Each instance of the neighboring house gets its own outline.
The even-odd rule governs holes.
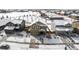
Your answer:
[[[65,32],[72,31],[73,31],[72,24],[71,26],[72,22],[68,19],[63,18],[65,17],[53,17],[49,19],[54,23],[55,27],[55,31],[58,32],[64,32],[67,31]]]
[[[79,21],[79,14],[72,14],[69,16],[73,19],[75,20],[73,21]]]
[[[14,33],[16,31],[20,31],[24,30],[25,26],[25,21],[23,20],[13,20],[7,23],[5,28],[4,29],[6,33]]]
[[[72,32],[73,30],[72,26],[62,25],[57,25],[56,27],[56,31],[59,32]]]
[[[66,31],[68,32],[69,31],[73,31],[73,29],[71,23],[68,22],[63,20],[57,20],[59,21],[54,21],[55,23],[56,29],[55,27],[56,31],[64,31],[62,32]]]
[[[20,31],[24,30],[25,26],[25,22],[26,21],[22,20],[17,19],[17,20],[10,21],[14,24],[15,28],[15,30],[19,30]]]

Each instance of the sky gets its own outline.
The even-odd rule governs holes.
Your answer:
[[[78,0],[1,0],[0,3],[0,9],[5,9],[9,8],[10,9],[15,9],[13,8],[18,9],[18,8],[21,9],[40,9],[38,8],[43,9],[43,8],[46,9],[50,9],[48,8],[53,9],[64,9],[62,8],[67,9],[74,9],[72,8],[78,9],[79,8],[78,5],[79,4]]]

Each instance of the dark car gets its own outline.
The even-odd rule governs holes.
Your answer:
[[[6,44],[5,45],[1,45],[0,48],[1,49],[5,49],[6,50],[10,49],[10,46]]]

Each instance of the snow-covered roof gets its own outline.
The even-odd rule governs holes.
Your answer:
[[[65,25],[71,22],[67,21],[68,20],[54,20],[53,23],[54,21],[55,25]]]
[[[11,22],[15,24],[21,24],[23,20],[18,19],[10,21]]]
[[[16,19],[15,20],[13,19],[14,20],[8,19],[3,19],[1,20],[0,18],[0,26],[6,25],[8,22],[11,22],[15,24],[22,24],[20,23],[24,20]]]
[[[48,15],[46,16],[52,17],[56,15],[57,14],[48,12],[44,14]]]
[[[35,21],[31,21],[28,26],[30,26],[38,22],[40,22],[44,24],[51,30],[50,26],[48,25],[51,25],[51,20],[49,20],[45,21],[47,20],[39,17],[38,16],[36,19],[33,20]]]
[[[14,30],[15,27],[13,26],[7,26],[3,29]]]
[[[1,20],[0,18],[0,26],[6,25],[9,21],[10,23],[10,20],[8,19],[3,19]]]
[[[41,20],[37,20],[37,21],[31,23],[30,26],[34,24],[35,23],[40,22],[46,25],[47,27],[47,23],[42,20],[41,22]]]
[[[56,27],[56,31],[73,31],[73,28],[66,28],[60,27]]]
[[[72,16],[79,16],[79,14],[77,14],[73,13],[73,14],[70,15]]]

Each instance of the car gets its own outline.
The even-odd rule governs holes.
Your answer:
[[[0,49],[5,49],[6,50],[10,49],[10,46],[8,44],[4,44],[0,46]]]

